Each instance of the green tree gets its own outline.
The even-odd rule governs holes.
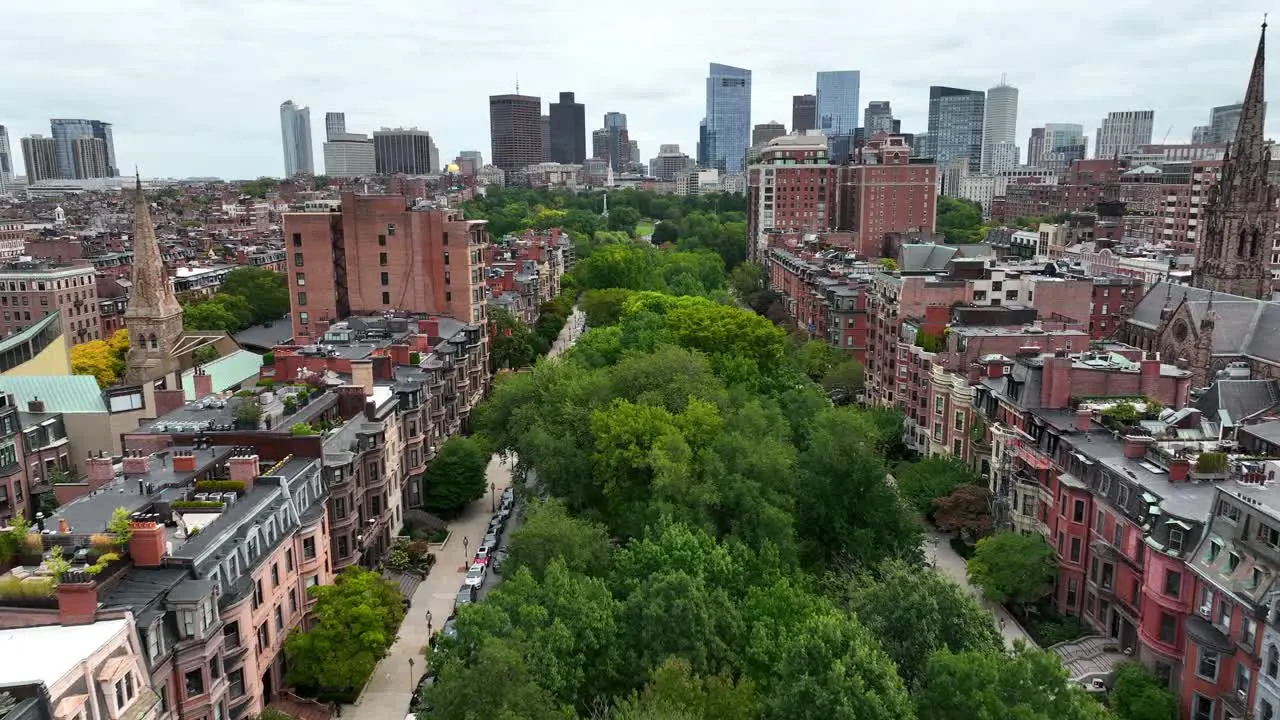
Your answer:
[[[662,221],[655,225],[651,240],[653,244],[659,245],[676,242],[679,238],[680,234],[678,226],[674,223],[666,221]]]
[[[688,662],[671,657],[653,671],[642,692],[633,695],[615,708],[613,716],[616,720],[742,720],[758,717],[761,710],[759,698],[752,683],[746,680],[735,683],[730,676],[703,677],[694,674]]]
[[[211,300],[185,307],[183,315],[183,324],[185,329],[232,333],[237,332],[244,327],[236,316],[222,304]]]
[[[568,515],[562,502],[555,500],[533,501],[526,511],[523,524],[511,536],[509,557],[505,566],[511,568],[508,573],[524,568],[528,569],[534,578],[542,578],[552,561],[559,561],[571,572],[602,576],[608,572],[612,563],[612,549],[610,540],[603,526],[585,519],[575,518]]]
[[[920,717],[934,720],[972,720],[976,718],[1017,718],[1021,720],[1105,720],[1109,715],[1106,709],[1070,680],[1057,655],[1051,652],[1022,647],[1012,655],[984,652],[952,653],[946,649],[936,653],[928,660],[914,698]]]
[[[609,230],[633,233],[642,216],[635,208],[625,206],[612,209],[611,208],[607,222]]]
[[[948,243],[957,244],[980,242],[985,239],[985,228],[983,227],[981,206],[977,202],[946,196],[939,196],[936,208],[936,230],[945,236]]]
[[[899,468],[895,474],[897,488],[906,501],[919,513],[932,516],[934,500],[946,497],[961,485],[978,483],[978,479],[972,470],[962,463],[950,457],[933,456]]]
[[[279,319],[290,311],[290,297],[286,279],[283,274],[257,267],[240,267],[229,272],[223,280],[219,294],[237,296],[245,300],[251,308],[253,322],[260,323]]]
[[[489,317],[495,328],[495,333],[490,350],[491,359],[495,369],[516,369],[530,365],[537,359],[538,353],[533,334],[525,324],[504,308],[490,306]]]
[[[933,500],[933,518],[939,529],[948,532],[957,532],[964,543],[971,545],[992,532],[993,524],[990,512],[990,492],[983,486],[968,484],[957,487],[949,496]]]
[[[579,307],[586,316],[587,322],[592,328],[601,328],[618,323],[621,319],[624,304],[631,295],[632,291],[619,288],[589,290],[583,293],[579,300]]]
[[[1161,681],[1141,664],[1136,662],[1125,662],[1115,670],[1109,702],[1118,720],[1178,720],[1178,699],[1165,683]]]
[[[1007,532],[978,540],[974,555],[969,559],[967,571],[969,580],[983,590],[987,597],[997,602],[1025,605],[1042,598],[1048,591],[1056,571],[1056,564],[1053,550],[1041,535]]]
[[[936,571],[892,561],[880,568],[876,574],[865,574],[849,582],[852,588],[851,605],[858,618],[881,643],[908,687],[914,687],[930,655],[942,649],[958,652],[968,651],[997,653],[1003,649],[1003,642],[990,613],[977,603],[970,592]]]
[[[479,436],[452,436],[440,447],[438,453],[429,465],[424,477],[425,489],[424,508],[445,516],[454,516],[483,496],[488,490],[486,471],[491,456],[487,441]]]
[[[864,388],[865,380],[865,370],[863,364],[854,359],[845,359],[835,365],[821,378],[821,384],[835,403],[839,405],[853,402],[857,394]]]
[[[354,698],[395,639],[404,611],[399,590],[377,573],[357,568],[350,568],[339,575],[333,585],[314,586],[307,591],[315,600],[314,619],[308,629],[294,632],[286,639],[285,650],[288,659],[287,682],[309,693]]]
[[[472,652],[473,657],[465,663],[461,656],[433,657],[431,661],[436,672],[436,682],[428,689],[418,710],[434,720],[477,720],[481,717],[502,720],[573,720],[576,716],[573,707],[556,701],[550,692],[541,686],[536,671],[526,663],[516,643],[498,638],[482,638]]]

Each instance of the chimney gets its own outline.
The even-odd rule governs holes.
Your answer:
[[[360,360],[351,360],[352,385],[362,387],[366,396],[372,395],[374,384],[373,366],[371,360],[365,359]]]
[[[86,466],[87,481],[90,492],[114,480],[114,464],[111,458],[100,452],[97,456],[90,454],[85,462]]]
[[[1185,458],[1175,458],[1168,463],[1169,482],[1174,483],[1182,483],[1188,480],[1191,467],[1190,461]]]
[[[1145,358],[1140,361],[1140,393],[1145,396],[1153,399],[1160,395],[1159,389],[1160,373],[1162,364],[1160,360],[1156,359]]]
[[[1148,436],[1125,436],[1123,439],[1123,449],[1125,457],[1131,459],[1141,459],[1145,457],[1148,449],[1153,443],[1154,439]]]
[[[252,489],[259,472],[259,456],[250,449],[242,447],[237,449],[228,462],[229,468],[229,480],[245,483],[246,493]]]
[[[213,383],[213,378],[206,373],[202,365],[196,368],[193,377],[195,398],[200,399],[208,396],[214,394]]]
[[[135,522],[129,523],[132,533],[129,540],[128,549],[133,565],[137,567],[160,567],[167,552],[167,543],[165,531],[165,527],[155,522]]]
[[[126,475],[135,474],[146,474],[150,472],[150,455],[142,451],[137,450],[127,451],[123,461],[123,470]]]
[[[1084,408],[1076,409],[1074,425],[1076,431],[1081,432],[1088,432],[1092,426],[1092,412]]]
[[[155,390],[154,392],[156,417],[161,417],[169,413],[182,408],[185,403],[185,391],[181,389],[174,389],[170,390]]]
[[[89,575],[76,571],[67,571],[63,576],[56,589],[56,599],[58,607],[60,625],[68,626],[92,624],[96,619],[96,613],[98,605],[98,596],[96,584]]]
[[[195,453],[191,451],[175,450],[172,455],[173,461],[173,470],[177,473],[195,472],[197,466]]]
[[[395,344],[390,346],[390,354],[396,366],[405,366],[410,365],[410,346],[406,344]]]
[[[28,403],[28,412],[35,414],[38,413],[43,413],[47,410],[44,401],[40,400],[38,396],[34,396]]]

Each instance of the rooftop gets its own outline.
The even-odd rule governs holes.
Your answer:
[[[73,672],[80,672],[79,664],[128,628],[129,621],[124,619],[98,621],[88,625],[72,626],[52,625],[4,630],[0,630],[0,677],[7,683],[38,683],[51,687]]]
[[[236,388],[258,374],[263,364],[263,356],[248,350],[238,350],[201,366],[205,373],[212,377],[213,392],[221,392],[230,388]],[[186,400],[190,401],[199,399],[195,392],[194,369],[183,372],[182,383]]]
[[[27,376],[5,375],[0,377],[0,393],[11,393],[20,407],[26,407],[31,400],[38,399],[44,403],[47,412],[75,413],[107,413],[107,407],[101,391],[92,375],[48,376]]]

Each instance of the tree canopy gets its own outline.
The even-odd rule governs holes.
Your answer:
[[[257,267],[239,267],[227,273],[217,293],[210,297],[193,297],[184,302],[184,325],[187,329],[236,333],[254,324],[278,320],[290,311],[289,292],[284,274]]]
[[[1038,600],[1048,592],[1056,567],[1053,550],[1042,535],[1006,532],[979,540],[974,554],[968,561],[969,580],[982,589],[990,599],[1002,603],[1007,602],[1024,605]]]
[[[73,346],[70,353],[70,362],[72,373],[79,375],[93,375],[100,388],[104,389],[116,384],[124,373],[129,344],[128,330],[119,329],[108,339],[90,341]]]
[[[454,436],[446,440],[428,467],[423,479],[424,485],[424,506],[433,512],[449,517],[457,514],[488,491],[486,471],[490,458],[490,451],[486,440],[479,436]]]

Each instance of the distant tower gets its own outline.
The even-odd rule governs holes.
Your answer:
[[[985,103],[980,170],[984,173],[996,173],[1011,169],[1018,164],[1019,156],[1015,148],[1011,159],[1006,148],[1015,147],[1018,98],[1018,88],[1008,85],[1003,75],[1000,83],[987,91]]]
[[[314,174],[314,168],[309,107],[299,107],[291,99],[281,104],[280,111],[285,177],[290,178],[299,173]]]
[[[1270,298],[1269,260],[1271,239],[1276,228],[1275,193],[1268,180],[1270,154],[1263,135],[1264,107],[1265,22],[1264,21],[1234,142],[1230,144],[1223,162],[1221,178],[1211,190],[1201,241],[1197,244],[1196,261],[1192,279],[1195,286],[1217,292],[1261,299]]]
[[[603,199],[603,207],[601,216],[607,218],[609,213],[608,210],[607,197],[607,193],[605,193]]]
[[[125,382],[140,383],[165,371],[183,333],[183,310],[177,301],[164,264],[149,212],[149,206],[138,175],[136,185],[133,242],[134,263],[133,270],[133,292],[124,316],[125,325],[130,337],[130,348],[127,356]]]

